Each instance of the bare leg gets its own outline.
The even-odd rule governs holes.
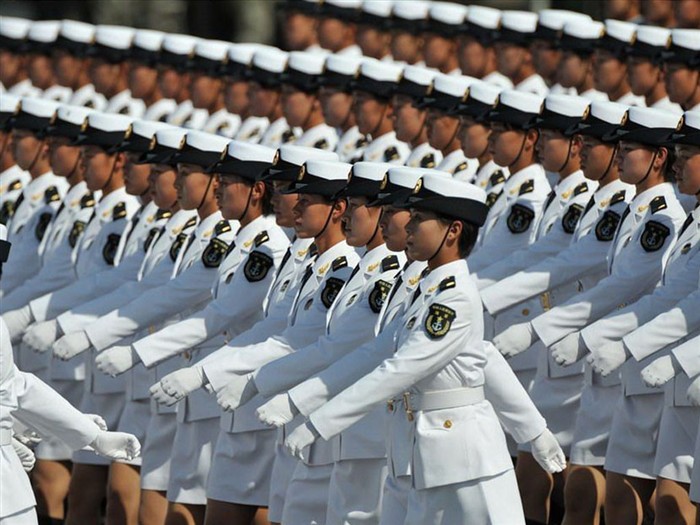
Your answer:
[[[108,477],[109,466],[80,464],[74,464],[71,479],[68,498],[68,515],[66,519],[66,525],[75,525],[96,524],[100,522],[101,507],[106,495],[106,489]]]
[[[605,519],[606,523],[625,525],[641,525],[644,516],[651,513],[652,505],[651,505],[655,487],[655,480],[636,478],[616,473],[606,472]]]
[[[108,486],[107,511],[107,518],[106,523],[109,525],[138,525],[138,518],[140,499],[140,482],[139,467],[117,462],[111,464]]]
[[[209,499],[207,505],[205,525],[217,525],[223,523],[230,523],[234,525],[268,525],[267,514],[267,510],[253,506],[230,503],[217,500]]]
[[[168,509],[168,503],[165,491],[143,490],[141,492],[139,511],[139,525],[164,525]]]
[[[660,525],[692,525],[696,520],[696,511],[695,507],[689,498],[689,484],[683,483],[668,479],[659,477],[657,478],[656,499],[656,509],[655,524]]]
[[[552,493],[555,487],[555,477],[544,471],[537,463],[531,454],[526,452],[519,452],[516,468],[516,475],[523,505],[524,513],[526,518],[533,521],[543,523],[548,523]],[[564,474],[559,474],[556,476],[561,476]],[[560,482],[559,486],[564,486]]]
[[[165,525],[203,525],[206,509],[206,505],[195,505],[170,502],[165,522]]]
[[[570,465],[565,488],[565,503],[566,511],[562,525],[599,525],[601,513],[605,499],[605,474],[602,467]]]
[[[37,501],[37,514],[41,517],[47,517],[55,519],[63,519],[65,516],[65,500],[68,494],[70,484],[72,463],[69,461],[62,461],[44,460],[38,459],[32,473],[32,477],[34,489],[35,497]]]

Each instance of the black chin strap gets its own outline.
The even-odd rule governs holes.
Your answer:
[[[209,192],[214,177],[210,176],[204,193],[199,204],[196,209],[200,210],[205,203],[205,201]]]
[[[649,176],[652,170],[655,161],[658,155],[658,149],[656,149],[646,173],[643,178],[639,181],[635,183],[637,185],[642,184]]]
[[[66,179],[70,179],[75,173],[78,167],[78,166],[82,159],[82,149],[79,149],[78,156],[74,165],[70,172],[66,175]]]
[[[525,134],[518,153],[515,158],[508,166],[509,170],[515,163],[517,163],[521,156],[524,150],[524,148],[527,138],[527,131],[525,131]]]
[[[237,220],[241,221],[246,215],[248,211],[251,202],[253,190],[254,190],[254,183],[251,187],[248,195],[246,205],[243,211]]]
[[[606,169],[603,174],[600,178],[599,180],[605,178],[608,174],[613,165],[614,162],[619,148],[619,143],[616,143],[613,148],[612,154],[610,158],[610,160]]]
[[[380,212],[372,235],[369,240],[366,244],[370,244],[375,238],[379,231],[380,225],[381,220],[384,212],[382,208],[380,208]]]
[[[566,159],[562,165],[557,171],[557,173],[561,173],[567,165],[570,159],[571,151],[572,149],[573,137],[570,137],[569,140],[568,145],[568,149]]]
[[[382,112],[378,122],[374,129],[372,131],[369,135],[370,135],[372,139],[376,139],[376,133],[379,128],[380,128],[385,117],[388,106],[388,102],[383,105],[383,107]]]
[[[449,225],[439,246],[432,256],[426,261],[429,262],[433,260],[439,253],[443,247],[446,241],[447,237],[449,233]]]
[[[335,202],[331,205],[331,208],[328,215],[323,227],[322,228],[318,233],[313,236],[315,238],[319,237],[320,235],[324,233],[327,228],[329,224],[334,210]]]
[[[307,129],[308,124],[313,114],[314,110],[314,105],[312,104],[306,117],[303,122],[301,126],[302,130],[306,131]]]
[[[100,191],[102,191],[110,184],[113,177],[118,157],[118,152],[115,156],[109,176],[106,181],[100,189]]]
[[[420,128],[414,136],[409,142],[409,144],[413,144],[418,138],[422,133],[425,127],[427,119],[427,111],[425,111],[423,117]]]
[[[35,156],[33,160],[29,166],[26,170],[26,171],[31,172],[35,165],[38,161],[43,149],[45,142],[45,138],[41,140]]]

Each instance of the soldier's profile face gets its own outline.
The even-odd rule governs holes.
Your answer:
[[[12,134],[11,145],[15,159],[20,168],[26,170],[30,168],[35,161],[40,150],[43,145],[43,141],[39,140],[30,130],[24,129],[13,129]]]
[[[105,150],[98,146],[93,145],[81,146],[81,160],[84,170],[84,177],[88,187],[92,191],[96,191],[102,189],[109,179],[116,161],[116,155],[110,155]]]
[[[412,97],[404,95],[394,95],[392,102],[393,110],[392,117],[397,138],[402,141],[410,143],[416,140],[423,129],[424,129],[427,117],[427,111],[424,109],[420,109],[414,106]]]
[[[237,220],[241,218],[245,211],[248,203],[248,197],[251,190],[251,185],[243,178],[231,175],[217,177],[218,182],[215,194],[218,206],[224,218],[228,220]]]
[[[406,250],[409,258],[416,261],[426,261],[435,255],[439,248],[448,227],[441,222],[435,213],[427,211],[415,209],[410,209],[410,218],[406,226]]]
[[[109,94],[112,88],[118,80],[121,73],[119,64],[113,64],[108,62],[101,58],[97,57],[91,60],[89,70],[90,81],[93,83],[97,92],[104,94]]]
[[[210,175],[203,173],[203,168],[197,165],[188,163],[179,163],[177,166],[177,176],[175,184],[178,200],[182,208],[188,210],[192,210],[197,208],[206,196],[207,191],[211,191],[216,189],[216,184],[209,184]]]
[[[28,73],[33,85],[42,89],[46,89],[52,86],[55,82],[53,67],[51,59],[49,56],[42,54],[30,54],[28,62]]]
[[[343,218],[346,236],[348,244],[354,247],[361,247],[369,244],[377,230],[378,223],[381,212],[381,207],[366,207],[368,201],[366,197],[350,197],[347,201],[347,206]]]
[[[56,175],[64,177],[72,175],[76,168],[79,161],[80,153],[80,147],[72,146],[70,140],[66,137],[55,136],[49,138],[48,142],[49,146],[49,160],[52,170]]]
[[[350,94],[335,87],[321,87],[319,99],[324,117],[327,124],[334,127],[340,127],[345,125],[352,110],[353,97]]]
[[[362,91],[354,91],[353,109],[359,130],[363,134],[370,134],[377,128],[385,114],[386,110],[386,103],[382,102],[369,93]]]
[[[177,171],[172,166],[164,164],[159,164],[155,165],[151,165],[150,173],[148,178],[150,195],[154,203],[161,209],[171,209],[177,200],[177,191],[175,187],[175,183],[177,175]]]
[[[394,60],[405,62],[409,64],[413,64],[420,60],[422,53],[423,41],[422,37],[414,35],[406,31],[398,30],[394,30],[391,34],[391,54]]]
[[[424,37],[423,56],[426,66],[438,69],[451,58],[456,51],[456,44],[453,40],[434,33],[425,33]]]
[[[196,72],[192,74],[190,87],[191,93],[191,97],[193,105],[198,108],[208,109],[215,105],[222,91],[222,81],[218,78],[211,77],[201,72]]]
[[[0,82],[7,87],[13,85],[18,74],[22,66],[22,59],[19,55],[3,49],[4,50],[0,50]]]
[[[522,66],[529,50],[511,43],[505,42],[496,42],[494,46],[496,52],[497,68],[500,73],[510,78],[515,76]]]
[[[684,194],[697,196],[700,192],[700,147],[687,145],[678,145],[676,148],[676,160],[674,164],[673,169],[679,191]]]
[[[583,145],[581,153],[581,167],[586,177],[591,180],[597,181],[607,174],[608,169],[611,165],[611,161],[614,161],[613,156],[615,154],[613,146],[602,142],[594,137],[583,136]]]
[[[390,205],[384,205],[380,223],[381,233],[388,248],[393,251],[402,251],[406,249],[406,237],[407,239],[406,227],[410,218],[410,213],[406,210],[394,207]]]
[[[509,166],[516,160],[521,148],[524,137],[524,131],[516,130],[507,125],[502,123],[495,122],[490,124],[492,132],[489,138],[489,150],[492,155],[495,162],[501,166]]]
[[[78,75],[79,75],[81,70],[80,66],[83,59],[77,58],[66,51],[61,49],[55,49],[52,53],[53,70],[58,84],[69,87],[73,87]]]
[[[697,68],[693,69],[684,64],[676,63],[667,63],[664,67],[664,80],[669,99],[673,102],[680,104],[686,104],[700,88],[700,72]]]
[[[540,136],[537,145],[538,152],[542,160],[542,164],[546,171],[557,172],[566,164],[569,156],[569,139],[560,132],[548,129],[541,129]]]
[[[282,91],[282,111],[289,125],[293,127],[298,126],[303,126],[309,117],[314,108],[314,104],[318,102],[316,98],[313,94],[308,94],[289,85],[284,85]]]
[[[637,184],[647,175],[654,156],[655,149],[635,142],[621,141],[619,147],[616,162],[618,162],[620,179],[629,184]]]
[[[458,135],[464,155],[470,158],[478,158],[488,153],[489,143],[489,138],[491,131],[489,127],[477,122],[471,117],[463,115],[460,119],[460,129]]]
[[[592,66],[590,58],[586,59],[579,55],[571,51],[563,51],[558,73],[558,79],[562,86],[566,88],[576,87],[583,84],[587,75],[591,73]]]
[[[656,87],[655,86],[662,80],[660,68],[647,59],[639,57],[629,57],[627,63],[627,74],[631,89],[634,94],[638,96],[644,96]]]
[[[463,34],[458,37],[458,60],[462,74],[479,78],[483,78],[487,60],[487,49],[476,39],[467,34]]]
[[[150,166],[147,164],[138,164],[139,153],[127,152],[125,155],[124,178],[125,186],[127,193],[137,196],[141,195],[148,191],[148,178],[150,171]]]
[[[140,62],[132,62],[129,70],[128,81],[128,85],[134,97],[143,99],[144,98],[148,99],[152,96],[158,85],[158,74],[156,69]]]
[[[295,219],[294,208],[298,201],[298,194],[283,194],[281,192],[289,188],[290,183],[282,181],[273,181],[273,192],[271,202],[275,216],[276,221],[279,226],[290,228],[295,226]]]
[[[309,238],[313,237],[324,229],[329,216],[333,211],[333,205],[320,195],[303,194],[299,194],[298,201],[294,208],[295,219],[294,224],[295,231],[300,238]]]
[[[280,92],[274,89],[267,89],[257,82],[251,81],[248,87],[248,95],[251,114],[258,117],[266,117],[271,114],[272,114],[280,100]]]
[[[607,94],[614,93],[626,78],[627,70],[625,62],[621,62],[617,57],[607,50],[597,49],[594,55],[594,83],[596,89]]]
[[[437,149],[443,150],[448,147],[456,135],[459,125],[459,119],[455,117],[451,116],[440,110],[430,108],[428,111],[427,124],[428,140],[431,146]]]

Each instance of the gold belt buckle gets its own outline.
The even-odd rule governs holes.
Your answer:
[[[395,400],[393,399],[389,399],[387,402],[387,408],[389,412],[393,412],[395,408]]]
[[[550,292],[548,291],[541,294],[540,297],[541,306],[545,312],[549,311],[551,308],[551,303]]]
[[[403,395],[403,399],[406,415],[409,422],[411,422],[414,420],[414,416],[412,408],[411,409],[410,398],[411,394],[409,392],[405,392]]]

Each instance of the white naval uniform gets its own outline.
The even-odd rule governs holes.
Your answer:
[[[338,154],[340,162],[351,162],[351,160],[361,155],[368,143],[367,137],[359,132],[358,126],[353,126],[341,134],[334,151]]]
[[[481,228],[475,250],[470,256],[470,270],[477,271],[518,249],[526,246],[534,241],[543,207],[551,189],[542,166],[538,164],[533,164],[511,175],[506,181],[500,194],[490,207],[485,223]]]
[[[389,251],[385,244],[365,253],[328,312],[325,335],[312,344],[260,368],[254,375],[259,392],[266,397],[285,392],[371,339],[383,303],[390,290],[395,276],[405,261],[405,255]],[[359,423],[331,441],[312,444],[308,453],[309,461],[297,467],[292,482],[296,484],[296,490],[308,493],[304,502],[306,515],[297,511],[293,514],[299,518],[305,515],[304,522],[315,519],[322,522],[327,513],[326,523],[343,523],[355,512],[363,513],[366,519],[376,522],[378,518],[383,479],[386,475],[385,448],[382,440],[364,438],[374,427],[382,424],[382,410],[376,410]],[[329,455],[333,464],[332,472],[328,472],[325,490],[317,491],[319,499],[314,504],[310,491],[305,491],[303,481],[308,471],[325,466]],[[374,491],[371,484],[367,486],[362,508],[351,508],[355,501],[343,499],[358,477],[375,482]],[[322,482],[322,476],[314,476],[317,485]],[[285,513],[294,511],[286,503]]]
[[[483,325],[479,295],[463,259],[433,269],[420,284],[421,291],[400,319],[393,346],[396,353],[371,372],[312,414],[309,419],[321,436],[327,440],[362,418],[369,410],[388,399],[405,396],[407,400],[405,432],[389,435],[389,465],[403,465],[410,469],[412,484],[408,494],[405,524],[445,523],[524,523],[513,470],[500,424],[490,403],[485,400],[483,392],[486,352],[482,343]],[[427,401],[431,398],[435,400],[428,409]]]
[[[145,103],[141,100],[132,97],[129,89],[125,89],[109,99],[104,112],[125,115],[135,119],[140,118],[144,115],[146,108]]]
[[[512,81],[507,77],[496,70],[482,77],[482,81],[486,82],[495,86],[501,89],[512,89],[513,85]]]
[[[296,140],[294,144],[300,146],[310,147],[330,151],[334,151],[339,139],[337,131],[330,126],[324,123],[320,123],[304,131]]]
[[[167,122],[170,115],[174,112],[177,107],[177,103],[172,99],[162,98],[151,105],[147,107],[142,117],[145,120]]]
[[[177,126],[181,126],[191,129],[201,129],[206,121],[208,114],[206,110],[194,108],[191,100],[187,99],[177,105],[176,109],[168,116],[167,123]]]
[[[0,173],[0,222],[8,226],[15,211],[15,202],[22,192],[23,188],[31,181],[31,177],[27,171],[23,170],[16,164]],[[5,147],[10,147],[8,138],[8,145]]]
[[[578,95],[576,89],[572,87],[566,88],[558,82],[549,87],[548,95],[551,94],[576,96]]]
[[[609,100],[608,96],[604,93],[593,88],[585,91],[577,95],[584,98],[585,98],[591,101],[607,101]],[[576,93],[573,94],[576,95]]]
[[[454,179],[466,182],[472,182],[473,179],[478,168],[478,161],[475,159],[468,159],[460,148],[456,150],[451,152],[443,158],[441,162],[437,165],[436,169],[450,173]]]
[[[270,124],[268,119],[264,117],[251,116],[242,121],[242,122],[234,137],[237,140],[253,143],[259,143],[264,133]]]
[[[535,73],[515,85],[513,89],[519,91],[531,93],[541,97],[546,97],[549,92],[549,88],[543,78],[539,74]]]
[[[441,152],[433,147],[426,141],[412,149],[411,152],[405,161],[405,165],[408,167],[417,168],[424,168],[435,169],[442,161],[443,157]]]
[[[497,165],[493,160],[489,160],[483,165],[478,167],[473,180],[473,184],[482,189],[487,193],[487,205],[492,206],[495,202],[510,174],[508,168],[504,168]]]
[[[644,191],[633,199],[622,218],[608,255],[608,276],[599,281],[597,285],[572,298],[565,303],[550,310],[532,321],[533,328],[545,346],[550,346],[569,334],[578,331],[615,310],[619,305],[634,301],[653,288],[660,278],[664,260],[668,257],[676,233],[680,228],[684,216],[682,209],[677,201],[671,184],[663,183]],[[614,439],[612,430],[606,458],[606,469],[625,473],[612,463],[624,461],[627,454],[620,449],[612,458],[610,452]],[[658,245],[644,244],[655,228],[667,232],[668,240],[660,233],[656,239]],[[633,449],[634,441],[628,434],[624,439]],[[638,367],[635,383],[641,383]],[[600,341],[604,342],[604,332],[600,331]],[[596,326],[605,326],[605,321],[600,321]],[[625,393],[625,380],[623,376],[623,393]],[[613,415],[613,429],[617,418]],[[587,340],[584,329],[581,335]]]
[[[630,106],[646,107],[646,105],[644,97],[635,95],[630,91],[613,102]]]
[[[403,166],[410,153],[410,149],[407,144],[397,139],[394,130],[375,138],[373,137],[363,151],[361,158],[352,159],[354,161],[361,160],[365,161],[384,162]]]
[[[69,102],[70,105],[85,107],[93,109],[97,111],[104,111],[107,106],[107,99],[101,94],[96,92],[93,84],[89,83],[73,92],[72,96]]]
[[[56,84],[48,88],[42,92],[41,97],[45,99],[50,100],[57,102],[61,104],[68,104],[73,94],[72,90],[68,87]]]
[[[4,525],[23,525],[36,524],[35,501],[29,479],[23,469],[11,443],[12,437],[13,418],[36,430],[45,437],[55,436],[73,449],[79,449],[91,443],[97,436],[99,430],[92,420],[76,411],[70,404],[33,374],[22,372],[14,365],[12,347],[9,334],[4,322],[0,321],[0,476],[4,482],[11,484],[11,491],[6,488],[0,492],[0,522]]]
[[[248,413],[248,407],[242,407],[234,412],[222,412],[218,437],[214,453],[213,465],[207,485],[207,498],[243,504],[267,506],[269,501],[270,479],[274,461],[277,431],[260,424],[254,412]],[[287,319],[303,275],[313,239],[295,239],[283,259],[264,304],[265,317],[243,333],[234,338],[228,345],[211,354],[198,363],[203,369],[211,387],[217,392],[225,385],[225,378],[221,378],[212,371],[217,369],[216,362],[235,346],[264,341],[270,335],[282,333],[287,325]],[[241,472],[239,476],[226,475],[233,471]]]
[[[675,103],[671,102],[668,96],[666,96],[652,104],[650,107],[653,108],[660,109],[671,112],[680,115],[684,112],[680,105]]]
[[[241,118],[237,115],[228,112],[226,108],[221,108],[207,117],[206,121],[202,125],[201,130],[210,133],[231,138],[235,136],[241,125]],[[182,127],[190,127],[186,122]]]
[[[16,209],[8,228],[8,241],[12,243],[13,247],[8,260],[3,266],[0,287],[4,296],[21,285],[33,275],[39,272],[41,265],[41,261],[38,255],[38,249],[45,232],[61,202],[68,188],[65,178],[58,177],[50,171],[30,181],[23,190],[21,195],[15,203]]]
[[[30,79],[28,78],[19,82],[8,88],[7,87],[7,92],[12,95],[22,98],[22,97],[33,98],[41,98],[41,90],[33,85]]]
[[[227,352],[216,361],[216,370],[204,368],[212,384],[215,388],[216,376],[222,378],[229,374],[244,374],[251,373],[267,363],[291,353],[295,350],[311,344],[325,331],[327,311],[342,286],[359,260],[356,251],[342,240],[305,265],[304,272],[291,307],[286,328],[281,333],[273,335],[262,342],[256,343]],[[285,494],[297,463],[295,459],[290,456],[282,445],[286,429],[281,429],[278,433],[279,444],[275,449],[275,457],[270,486],[270,520],[283,521],[283,507],[285,503]],[[234,411],[232,429],[235,433],[237,423],[246,429],[245,420],[239,422]],[[225,384],[225,380],[219,378],[220,384]],[[217,475],[212,475],[212,480],[216,480]],[[259,406],[262,402],[252,403]],[[255,429],[260,424],[256,421]]]
[[[275,149],[278,149],[282,144],[294,142],[296,138],[294,131],[290,127],[284,117],[279,117],[266,128],[259,141],[259,144]]]
[[[700,344],[700,334],[679,345],[672,349],[672,353],[681,366],[682,372],[692,379],[696,379],[700,371],[700,363],[699,354],[697,350]],[[700,501],[700,469],[693,468],[691,473],[690,492],[690,498],[692,502],[697,503]],[[693,466],[696,458],[700,461],[700,442],[697,438],[700,429],[696,428],[696,439],[693,450]]]

